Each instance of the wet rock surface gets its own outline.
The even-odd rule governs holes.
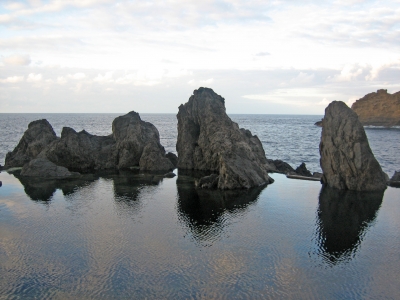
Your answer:
[[[178,169],[203,170],[218,174],[218,181],[217,188],[222,189],[233,189],[254,187],[274,182],[267,172],[273,168],[267,161],[263,147],[257,136],[253,136],[249,130],[241,129],[227,115],[225,109],[225,100],[211,89],[207,88],[196,89],[187,103],[179,107],[178,117],[178,137],[177,141],[178,163]]]
[[[21,171],[20,176],[33,177],[41,178],[56,179],[63,179],[77,177],[81,174],[75,172],[71,172],[66,168],[61,166],[57,166],[46,158],[37,158],[30,161],[29,163],[25,164]]]
[[[320,146],[320,153],[321,157],[320,162],[323,173],[321,181],[325,184],[338,189],[344,189],[360,191],[371,191],[384,190],[387,185],[387,175],[382,171],[381,167],[375,158],[371,150],[363,127],[358,118],[357,114],[344,103],[340,101],[333,101],[326,109],[323,123]]]
[[[43,149],[49,145],[49,144],[57,139],[57,137],[52,127],[47,120],[43,119],[34,121],[29,124],[27,129],[19,142],[12,152],[7,153],[5,160],[5,169],[15,167],[21,167],[32,159],[36,158]]]

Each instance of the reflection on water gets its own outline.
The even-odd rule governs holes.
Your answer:
[[[339,190],[325,186],[323,186],[320,193],[318,210],[317,231],[320,253],[329,264],[335,264],[339,262],[350,260],[354,255],[359,247],[368,228],[375,219],[382,202],[384,192],[360,192],[345,190]]]
[[[92,175],[87,175],[82,177],[78,179],[62,180],[46,180],[38,178],[32,178],[21,176],[14,174],[15,177],[20,181],[24,188],[25,193],[34,201],[50,201],[57,189],[63,190],[62,191],[65,196],[73,194],[76,189],[80,187],[84,186],[94,181],[100,177]]]
[[[48,180],[40,178],[33,178],[21,176],[17,173],[13,175],[22,183],[25,192],[33,201],[50,201],[57,189],[61,190],[64,196],[72,195],[80,188],[88,185],[100,179],[100,175],[102,178],[113,181],[114,192],[116,201],[123,200],[136,200],[140,192],[140,188],[144,185],[157,185],[164,179],[160,176],[149,174],[138,174],[137,172],[129,171],[121,171],[115,174],[88,174],[82,175],[78,178],[73,179],[55,180]]]
[[[178,202],[177,208],[180,220],[190,231],[195,240],[204,244],[210,245],[214,240],[218,239],[219,235],[223,232],[227,222],[233,217],[237,217],[244,213],[249,205],[258,199],[258,197],[265,186],[246,190],[219,190],[199,189],[195,188],[194,182],[194,178],[198,178],[204,175],[198,172],[183,171],[181,169],[177,180]]]
[[[232,191],[195,190],[193,174],[179,171],[179,178],[164,178],[130,172],[83,177],[79,180],[41,182],[24,178],[19,179],[7,173],[0,173],[2,184],[0,192],[0,299],[216,299],[368,299],[399,299],[397,284],[399,272],[399,189],[387,188],[383,202],[381,195],[364,194],[321,188],[319,183],[290,180],[280,174],[275,174],[275,183],[266,188]]]

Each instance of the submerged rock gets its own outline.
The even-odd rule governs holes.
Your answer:
[[[258,137],[252,135],[250,131],[243,129],[239,129],[238,125],[231,120],[226,113],[224,99],[209,88],[201,88],[195,90],[187,103],[179,107],[178,117],[178,138],[177,142],[178,162],[179,169],[203,170],[218,174],[218,181],[217,188],[222,189],[248,188],[265,184],[272,183],[273,179],[269,177],[268,171],[273,168],[267,161],[264,150]]]
[[[21,171],[20,175],[27,177],[33,177],[51,179],[59,179],[74,178],[79,176],[80,174],[75,172],[71,172],[66,168],[61,166],[57,166],[46,158],[37,158],[30,161],[29,163],[25,164]]]
[[[20,141],[13,151],[7,153],[5,160],[5,169],[16,167],[22,167],[32,159],[36,158],[43,149],[49,145],[49,144],[57,139],[57,137],[52,127],[47,120],[43,119],[29,123],[28,128],[23,135]]]
[[[323,123],[320,146],[320,163],[323,171],[322,182],[334,188],[361,191],[374,191],[386,189],[387,175],[382,171],[381,167],[375,158],[371,150],[363,127],[358,118],[357,114],[344,103],[340,101],[334,101],[326,108]]]

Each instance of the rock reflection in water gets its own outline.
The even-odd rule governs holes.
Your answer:
[[[54,180],[46,180],[39,178],[33,178],[25,177],[14,174],[14,175],[21,183],[24,187],[24,191],[32,200],[37,201],[50,201],[53,195],[57,189],[63,190],[62,191],[65,196],[74,193],[77,188],[84,186],[94,181],[100,177],[91,174],[83,176],[78,179]]]
[[[334,264],[351,259],[355,254],[369,226],[375,219],[382,202],[384,192],[360,192],[345,190],[340,190],[323,186],[319,196],[319,201],[317,227],[317,231],[318,245],[320,253],[329,264]]]
[[[250,189],[224,190],[196,189],[194,183],[195,178],[199,178],[205,175],[198,172],[182,171],[180,169],[177,181],[178,201],[178,212],[180,221],[189,229],[191,234],[196,241],[204,245],[208,245],[219,238],[225,227],[229,224],[232,217],[236,217],[246,211],[249,205],[258,199],[258,197],[265,186]]]
[[[26,177],[15,174],[14,175],[21,183],[24,187],[25,192],[33,201],[50,201],[56,190],[60,189],[64,196],[71,195],[77,191],[78,189],[91,183],[97,180],[101,177],[105,179],[111,179],[113,183],[115,198],[116,201],[123,199],[124,200],[136,200],[140,191],[140,187],[147,185],[157,185],[163,180],[162,176],[147,174],[138,174],[138,172],[125,171],[121,171],[114,174],[107,173],[89,174],[82,175],[80,178],[57,180],[47,180],[39,178],[34,178]]]
[[[144,187],[150,187],[158,186],[161,181],[162,183],[163,177],[161,176],[149,174],[136,174],[129,171],[121,171],[117,174],[106,177],[113,180],[114,198],[117,208],[120,214],[131,214],[139,211],[142,205],[139,200]],[[151,193],[147,188],[145,193]]]

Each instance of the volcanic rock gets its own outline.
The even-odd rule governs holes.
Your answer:
[[[32,121],[28,126],[28,128],[23,135],[20,141],[13,151],[7,153],[5,160],[5,169],[15,167],[22,167],[28,162],[32,159],[37,157],[38,154],[49,144],[57,139],[56,135],[52,127],[47,120],[43,119],[42,120]]]
[[[315,122],[314,125],[320,127],[322,127],[323,120],[322,120]]]
[[[388,184],[393,187],[400,187],[400,172],[395,171],[392,177],[389,181]]]
[[[363,127],[358,118],[357,114],[344,103],[340,101],[333,101],[325,110],[325,115],[323,123],[320,146],[320,164],[323,171],[321,182],[337,189],[344,189],[360,191],[369,191],[382,190],[386,189],[387,175],[382,171],[381,167],[375,158],[371,150]]]
[[[313,176],[310,171],[306,168],[306,164],[304,162],[296,168],[295,173],[301,176],[311,177]]]
[[[133,111],[125,115],[118,117],[113,121],[112,127],[113,135],[105,136],[100,136],[92,135],[84,131],[78,133],[74,130],[64,126],[60,139],[50,145],[43,155],[56,164],[62,166],[66,167],[70,170],[85,172],[107,169],[127,169],[135,166],[139,166],[140,170],[155,171],[166,171],[174,169],[173,165],[165,155],[165,150],[161,145],[158,131],[154,125],[148,122],[142,121],[138,113]]]
[[[152,171],[157,170],[170,170],[175,169],[173,165],[165,155],[165,149],[160,143],[159,133],[156,127],[152,124],[148,122],[142,121],[138,113],[132,111],[126,115],[116,118],[112,123],[113,137],[116,142],[116,147],[118,151],[118,162],[117,164],[119,169],[128,168],[131,166],[139,165],[140,169]]]
[[[90,134],[84,130],[77,132],[73,129],[68,127],[64,127],[61,134],[61,138],[49,145],[40,155],[40,157],[47,158],[56,165],[65,167],[72,171],[86,173],[98,170],[115,168],[117,164],[117,153],[114,139],[110,136],[98,136]]]
[[[295,170],[287,163],[281,160],[277,160],[267,159],[267,160],[270,165],[275,167],[275,169],[271,169],[268,171],[273,172],[275,172],[285,174],[294,174],[295,172]]]
[[[178,159],[177,155],[173,154],[175,153],[169,152],[166,155],[166,156],[171,162],[174,166],[176,168],[178,164]]]
[[[75,172],[71,172],[66,168],[61,166],[57,166],[46,158],[35,158],[28,163],[24,165],[21,171],[20,175],[28,177],[36,177],[50,179],[58,179],[73,178],[79,176],[80,174]]]
[[[117,118],[113,121],[112,128],[113,133],[108,136],[98,136],[90,134],[84,130],[80,132],[68,127],[62,129],[61,138],[57,138],[50,124],[45,120],[32,122],[16,148],[6,155],[6,166],[21,166],[36,157],[47,159],[56,165],[64,167],[71,171],[86,173],[102,170],[128,169],[134,167],[149,171],[169,171],[175,168],[172,162],[166,157],[164,149],[161,145],[158,131],[153,124],[141,120],[139,114],[133,111],[125,115]]]
[[[394,181],[400,181],[400,170],[399,172],[395,171],[391,179],[389,180]]]
[[[387,89],[381,89],[376,92],[370,93],[366,95],[362,98],[353,103],[352,108],[356,113],[359,117],[359,119],[363,125],[388,126],[400,126],[400,91],[393,94],[387,93]]]
[[[224,99],[209,88],[201,88],[195,90],[187,103],[179,107],[178,117],[178,138],[177,142],[178,162],[178,168],[183,169],[202,170],[219,174],[217,188],[222,189],[248,188],[274,182],[267,171],[273,168],[267,161],[263,147],[257,136],[253,136],[250,131],[238,127],[226,114]]]

